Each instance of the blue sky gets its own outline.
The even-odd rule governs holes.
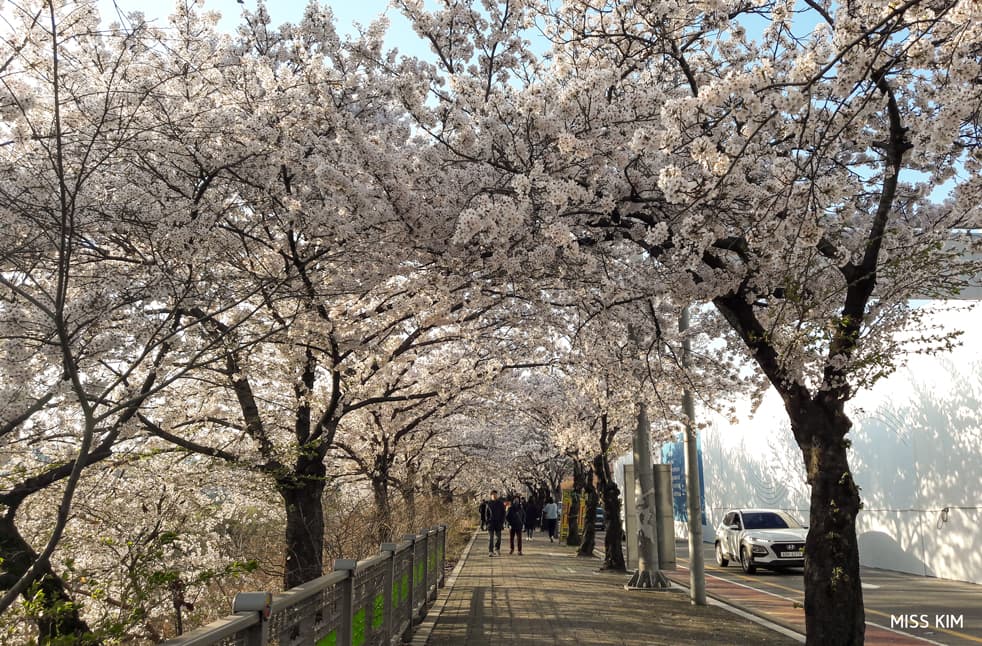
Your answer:
[[[397,47],[400,51],[422,55],[429,50],[416,35],[398,10],[389,7],[389,0],[329,0],[322,3],[330,6],[335,15],[337,28],[342,33],[352,33],[355,22],[367,25],[380,15],[385,15],[391,20],[386,43],[388,47]],[[175,3],[165,0],[98,0],[100,13],[104,20],[115,16],[117,7],[124,12],[141,11],[149,18],[158,18],[162,20],[172,11]],[[231,32],[237,24],[243,7],[254,9],[257,0],[245,0],[245,4],[240,4],[235,0],[205,0],[204,8],[222,13],[221,26]],[[266,4],[275,25],[300,20],[308,0],[268,0]],[[427,5],[434,4],[428,0]]]

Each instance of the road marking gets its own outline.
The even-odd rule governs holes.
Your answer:
[[[705,575],[719,580],[724,581],[750,589],[758,591],[801,605],[802,601],[793,599],[765,590],[760,589],[750,585],[746,585],[732,579],[711,574],[704,572]],[[737,574],[730,575],[757,584],[765,583],[777,588],[795,593],[797,595],[803,595],[803,591],[789,587],[745,575]],[[688,559],[679,558],[678,561],[688,563]],[[682,569],[688,570],[688,567],[682,566]]]
[[[754,586],[744,584],[731,579],[710,574],[704,572],[705,576],[732,583],[736,585],[767,594],[795,603],[803,603],[786,597]],[[761,579],[740,574],[733,574],[733,576],[762,585],[768,585],[793,592],[797,594],[803,594],[802,591]],[[933,630],[956,637],[978,643],[982,643],[982,639],[971,635],[948,629],[937,627]],[[891,629],[876,623],[867,621],[866,623],[880,628],[884,628],[902,635],[934,644],[938,643],[921,636]],[[889,618],[890,614],[870,608],[864,604],[865,613],[871,613],[882,617]],[[688,563],[688,559],[680,558],[677,561]],[[861,584],[865,587],[873,584]],[[684,565],[682,569],[689,570]],[[878,588],[880,586],[872,586]]]
[[[711,574],[704,574],[706,576],[735,585],[766,594],[770,595],[789,602],[793,604],[800,602],[767,590],[764,590],[729,579]],[[689,568],[683,568],[687,570]]]
[[[944,646],[943,644],[931,640],[925,637],[904,632],[870,621],[866,621],[865,623],[870,626],[874,626],[880,629],[910,638],[917,639],[936,646]],[[881,614],[880,612],[875,614]]]
[[[971,635],[948,629],[938,627],[934,627],[933,630],[939,632],[978,643],[982,643],[982,639]],[[892,616],[890,614],[867,607],[864,611],[887,618]],[[910,635],[910,633],[904,633],[902,632],[899,634]]]
[[[862,590],[863,589],[878,589],[882,586],[871,584],[865,583],[861,583]]]
[[[803,600],[803,590],[776,583],[769,580],[753,577],[745,575],[735,574],[735,576],[747,581],[753,582],[754,584],[771,586],[783,590],[791,592],[797,595],[801,595]]]

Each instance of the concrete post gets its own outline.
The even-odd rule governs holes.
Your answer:
[[[439,563],[439,575],[438,579],[440,589],[446,586],[446,578],[445,574],[446,570],[446,549],[447,529],[447,525],[440,525],[439,527],[440,535],[439,550],[440,554]]]
[[[407,630],[411,633],[412,627],[415,623],[416,617],[416,604],[420,601],[416,592],[417,582],[417,571],[416,550],[415,546],[419,538],[416,534],[403,536],[403,540],[411,542],[410,553],[410,574],[409,597],[409,627]]]
[[[650,429],[645,403],[639,403],[638,424],[634,438],[634,460],[636,476],[635,492],[639,519],[638,544],[638,566],[625,589],[667,589],[671,586],[664,574],[660,571],[657,544],[658,538],[655,514],[656,505],[650,449]]]
[[[429,584],[430,574],[430,552],[433,545],[433,540],[429,529],[425,529],[421,531],[425,548],[424,552],[422,578],[423,582],[423,597],[422,601],[424,610],[430,600]],[[435,593],[435,585],[434,587],[434,595]]]
[[[357,561],[352,559],[336,559],[334,563],[334,571],[345,571],[349,574],[340,584],[341,608],[341,620],[337,636],[337,646],[351,646],[352,639],[354,580],[355,571],[357,566]]]
[[[393,596],[393,589],[396,579],[396,564],[395,553],[397,549],[397,543],[382,543],[380,546],[380,552],[388,555],[388,567],[386,568],[383,585],[384,587],[384,606],[385,610],[384,619],[384,631],[387,639],[391,640],[395,629],[396,620],[395,613],[395,600]]]
[[[259,624],[249,630],[245,637],[244,646],[265,646],[269,640],[269,627],[268,620],[270,616],[272,597],[272,592],[244,592],[236,594],[233,600],[232,613],[237,614],[259,613]]]
[[[662,571],[675,570],[677,566],[675,543],[675,533],[673,507],[672,482],[671,465],[665,464],[653,464],[657,513],[658,549],[658,556],[659,566]]]
[[[623,478],[624,488],[623,495],[624,509],[625,551],[626,565],[628,569],[637,569],[638,565],[636,537],[638,533],[635,490],[635,469],[633,464],[623,464]]]

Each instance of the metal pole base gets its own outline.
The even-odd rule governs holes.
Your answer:
[[[628,590],[640,590],[644,589],[661,590],[666,590],[670,588],[671,584],[665,575],[659,569],[652,572],[648,570],[635,570],[629,581],[624,587]]]

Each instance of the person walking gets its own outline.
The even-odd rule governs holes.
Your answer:
[[[556,531],[558,521],[559,513],[558,505],[554,501],[550,495],[543,509],[543,518],[545,521],[545,527],[549,535],[550,542],[554,542],[554,538],[558,538]]]
[[[522,538],[526,516],[525,510],[522,505],[519,497],[515,497],[507,511],[506,518],[510,528],[510,553],[514,555],[517,535],[518,554],[522,556]]]
[[[489,534],[489,556],[495,556],[496,553],[500,555],[501,534],[504,526],[506,513],[505,506],[503,500],[499,499],[497,490],[492,489],[490,493],[490,498],[485,509],[485,525]]]
[[[527,538],[531,541],[533,537],[533,533],[540,516],[540,511],[534,500],[530,500],[524,504],[525,512],[525,529]]]
[[[488,499],[482,499],[480,503],[479,508],[480,530],[485,531],[486,529],[486,511],[488,503]]]

